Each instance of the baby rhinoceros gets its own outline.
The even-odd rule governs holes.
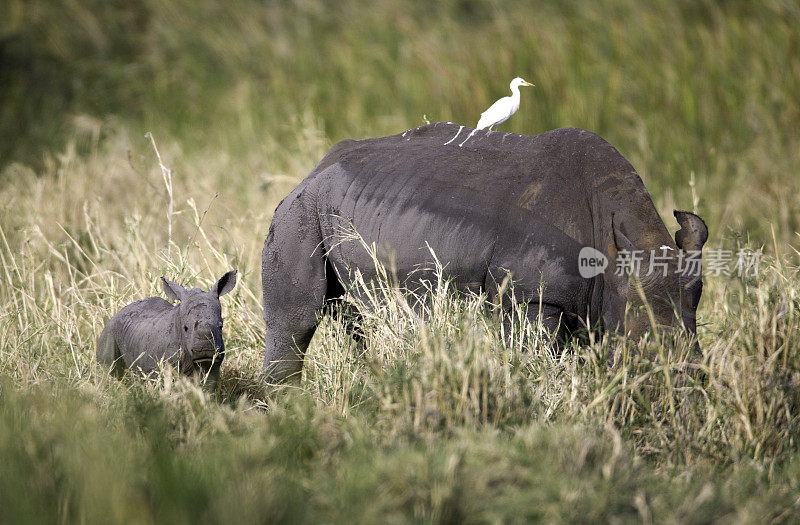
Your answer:
[[[225,349],[222,334],[223,324],[219,297],[231,291],[235,285],[238,273],[234,270],[223,275],[208,292],[196,288],[189,290],[162,277],[163,292],[170,298],[180,302],[175,305],[159,297],[151,297],[127,305],[109,320],[98,339],[97,348],[97,361],[110,369],[115,376],[120,377],[127,368],[147,375],[156,370],[162,361],[179,367],[181,372],[188,375],[198,372],[205,381],[205,387],[213,391],[216,386]]]

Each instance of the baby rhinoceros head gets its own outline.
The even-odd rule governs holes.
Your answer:
[[[197,373],[205,383],[206,388],[213,390],[219,378],[219,373],[225,350],[222,333],[223,323],[219,297],[231,291],[235,285],[238,273],[234,270],[223,275],[208,292],[197,288],[188,290],[177,284],[162,277],[163,290],[167,296],[180,302],[176,307],[175,328],[180,341],[180,362],[181,371],[190,375]]]

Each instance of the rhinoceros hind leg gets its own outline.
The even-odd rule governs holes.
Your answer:
[[[120,378],[124,373],[125,367],[121,352],[116,342],[113,332],[112,321],[105,326],[98,339],[96,351],[96,356],[98,363],[108,369],[113,376]]]
[[[304,218],[294,215],[299,211],[291,208],[285,216],[274,219],[272,230],[266,241],[262,261],[262,277],[264,316],[266,327],[263,372],[265,380],[269,383],[277,383],[287,381],[299,381],[302,369],[304,356],[318,324],[318,317],[325,304],[327,286],[324,257],[320,250],[321,237],[308,231],[298,233],[298,223],[307,222]]]
[[[346,292],[344,287],[339,280],[332,264],[326,260],[326,274],[327,278],[326,289],[326,300],[325,313],[329,313],[336,321],[342,323],[347,334],[350,335],[359,346],[363,346],[365,339],[362,327],[363,318],[356,305],[351,302],[343,300]]]

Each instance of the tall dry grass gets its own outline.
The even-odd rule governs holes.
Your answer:
[[[163,163],[173,172],[174,229],[172,246],[168,246],[168,193],[150,143],[141,137],[132,167],[126,150],[137,142],[123,133],[85,159],[65,153],[44,176],[31,176],[12,190],[0,237],[4,276],[0,373],[0,417],[5,429],[1,455],[12,460],[5,468],[4,504],[12,517],[48,516],[60,520],[92,519],[106,512],[124,522],[146,508],[145,519],[226,519],[232,511],[257,519],[381,519],[392,516],[426,520],[495,519],[516,509],[531,520],[658,516],[694,520],[726,516],[744,519],[786,518],[796,513],[797,452],[799,388],[797,256],[766,257],[758,278],[707,278],[700,320],[701,359],[694,356],[685,342],[658,335],[636,342],[599,334],[558,354],[537,326],[526,325],[519,314],[509,337],[485,296],[456,297],[442,271],[416,309],[394,284],[389,270],[380,282],[361,282],[357,301],[363,316],[364,344],[355,343],[336,320],[324,318],[307,357],[300,387],[267,388],[258,379],[263,337],[260,307],[259,255],[270,213],[231,215],[231,196],[194,183],[186,175],[211,169],[203,160],[195,167],[172,143],[159,144]],[[219,390],[212,396],[168,369],[155,381],[113,380],[93,362],[94,341],[106,319],[127,302],[157,293],[158,275],[204,286],[231,266],[242,272],[238,287],[223,300],[228,353]],[[126,205],[104,206],[104,191],[127,198]],[[281,196],[274,184],[261,190],[264,201]]]

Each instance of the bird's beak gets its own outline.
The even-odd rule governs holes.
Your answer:
[[[524,85],[529,86],[535,87],[535,84],[527,82],[528,81],[523,81]]]

